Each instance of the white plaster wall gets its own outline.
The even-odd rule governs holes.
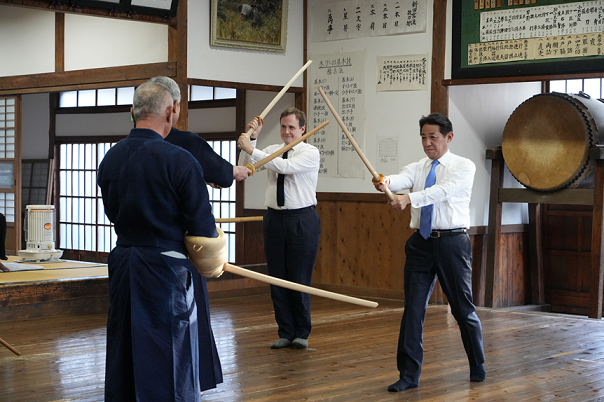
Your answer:
[[[399,154],[399,168],[424,156],[419,137],[418,121],[421,116],[429,113],[430,101],[430,82],[428,78],[427,90],[418,91],[376,92],[377,78],[377,57],[384,56],[428,54],[428,59],[431,60],[432,36],[432,0],[427,0],[427,24],[425,33],[421,33],[361,38],[326,42],[312,42],[312,7],[327,2],[322,0],[308,0],[308,52],[310,60],[315,55],[335,53],[365,52],[366,58],[364,67],[365,75],[365,142],[359,145],[374,168],[385,175],[395,173],[395,171],[383,171],[377,156],[378,136],[398,136],[400,141]],[[368,170],[363,179],[343,178],[330,178],[320,177],[317,190],[323,192],[375,193]],[[331,114],[328,118],[332,124],[338,124]],[[432,73],[428,66],[427,77]]]
[[[111,114],[83,114],[67,115],[63,114],[57,115],[56,124],[56,136],[104,136],[127,135],[134,125],[130,119],[130,113],[113,113]]]
[[[168,26],[161,24],[149,23],[119,19],[103,18],[70,14],[65,14],[65,71],[142,64],[168,61]]]
[[[276,104],[267,115],[264,120],[263,128],[258,138],[257,147],[261,150],[270,145],[283,142],[280,136],[280,115],[285,109],[295,106],[295,95],[287,93]],[[259,171],[251,177],[245,180],[244,200],[245,208],[256,209],[265,209],[264,201],[267,182],[267,175],[266,171]],[[246,122],[250,121],[257,115],[261,113],[264,109],[273,99],[277,93],[261,91],[248,91],[246,98],[246,109],[247,111]]]
[[[285,54],[265,51],[256,51],[233,48],[210,46],[210,0],[195,0],[188,3],[189,28],[188,35],[188,78],[194,78],[284,86],[304,64],[303,55],[303,0],[289,0],[288,17],[288,28]],[[300,76],[293,85],[299,87],[303,86],[303,80]]]
[[[189,109],[188,130],[197,133],[208,133],[231,132],[236,131],[236,111],[234,107],[230,108],[193,109]]]
[[[22,95],[22,159],[48,159],[49,155],[48,151],[49,145],[49,124],[50,120],[49,111],[49,94],[31,94],[31,95]]]
[[[391,174],[397,171],[382,171],[377,156],[378,135],[396,135],[400,138],[399,168],[425,156],[420,143],[418,121],[421,116],[430,113],[430,88],[424,91],[409,91],[376,93],[376,56],[427,54],[431,60],[432,41],[433,1],[428,1],[427,29],[425,33],[394,36],[375,37],[316,43],[310,41],[310,31],[308,47],[309,59],[314,54],[327,54],[331,52],[349,52],[364,51],[366,55],[365,71],[366,101],[366,122],[365,143],[361,145],[367,158],[380,173]],[[450,146],[452,152],[471,159],[477,167],[471,206],[471,221],[473,226],[488,225],[488,213],[490,174],[490,161],[485,160],[486,149],[500,145],[502,133],[508,118],[516,107],[525,100],[540,91],[540,83],[517,83],[513,84],[464,86],[450,86],[450,92],[449,116],[453,124],[455,136]],[[364,179],[319,178],[318,191],[333,192],[375,192],[368,173]],[[526,204],[503,204],[503,224],[524,223],[528,221]],[[448,28],[445,77],[450,79],[451,59],[451,26],[452,2],[448,2]],[[508,172],[505,177],[505,185],[512,187],[520,186]],[[314,4],[323,4],[322,0],[309,0],[309,12]],[[309,32],[312,28],[311,13],[309,13]]]
[[[453,124],[455,136],[450,147],[451,151],[471,159],[476,165],[477,170],[475,176],[471,206],[472,221],[474,225],[487,225],[490,185],[491,161],[486,159],[486,150],[500,146],[504,127],[515,108],[527,99],[541,91],[541,83],[515,83],[484,85],[454,86],[449,88],[449,116]],[[511,224],[528,223],[528,212],[526,204],[504,203],[502,210],[502,224]],[[511,175],[507,170],[504,176],[504,186],[517,188],[522,187]]]
[[[55,68],[55,17],[54,13],[8,6],[4,3],[0,8],[0,76],[10,76],[53,72]]]

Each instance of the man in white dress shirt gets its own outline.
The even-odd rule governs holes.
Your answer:
[[[469,206],[474,176],[476,168],[473,162],[450,152],[448,147],[454,136],[450,120],[441,113],[433,113],[420,119],[421,138],[426,158],[404,167],[399,174],[384,177],[381,183],[373,181],[378,191],[385,191],[386,187],[395,192],[410,188],[409,194],[396,195],[390,206],[401,211],[411,204],[411,220],[410,227],[416,229],[405,245],[406,260],[404,274],[405,307],[400,329],[397,356],[397,365],[401,379],[388,387],[388,391],[397,392],[418,386],[423,362],[422,335],[427,305],[437,277],[448,300],[451,311],[459,325],[462,341],[469,361],[471,381],[482,382],[486,376],[481,323],[475,312],[472,293],[471,245],[467,230],[470,226],[470,213]]]
[[[269,274],[278,278],[310,286],[320,238],[320,220],[315,207],[317,203],[316,191],[320,161],[320,154],[317,148],[309,144],[301,142],[281,156],[256,169],[268,171],[268,183],[265,195],[265,203],[267,210],[263,220],[264,248]],[[310,294],[295,291],[271,285],[271,293],[278,329],[279,339],[270,345],[272,349],[279,349],[292,346],[301,349],[309,347],[307,339],[311,331]],[[261,118],[256,118],[248,124],[248,130],[253,127],[253,132],[249,137],[243,133],[237,142],[242,151],[238,165],[253,164],[267,157],[302,136],[306,129],[306,118],[303,112],[295,108],[289,108],[282,113],[280,119],[280,132],[283,143],[269,146],[262,150],[255,148],[256,141],[262,127]]]

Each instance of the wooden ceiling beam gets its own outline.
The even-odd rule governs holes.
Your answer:
[[[261,84],[254,84],[248,83],[213,80],[190,78],[188,78],[186,82],[190,85],[207,86],[229,88],[245,90],[268,91],[278,92],[282,90],[284,86]],[[285,92],[290,93],[305,93],[305,87],[294,87],[292,86]]]
[[[139,83],[159,75],[174,77],[176,73],[176,62],[161,62],[146,64],[70,71],[5,77],[0,77],[0,95],[62,91],[69,90],[91,88],[100,88],[118,86],[129,86],[133,82]]]
[[[45,11],[65,13],[98,17],[128,20],[133,21],[139,21],[169,25],[176,24],[176,18],[167,18],[156,15],[150,15],[135,13],[119,12],[101,8],[86,6],[81,6],[73,7],[69,4],[58,3],[53,5],[50,1],[26,0],[0,0],[0,5],[12,6],[24,8],[35,9]]]

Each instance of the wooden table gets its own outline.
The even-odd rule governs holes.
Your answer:
[[[0,285],[11,283],[36,282],[72,279],[79,279],[99,277],[108,277],[108,269],[106,264],[67,260],[59,260],[55,262],[43,262],[39,263],[33,262],[27,262],[25,264],[43,266],[42,270],[19,271],[11,272],[0,272]],[[15,256],[8,256],[8,262],[14,262],[22,258]]]

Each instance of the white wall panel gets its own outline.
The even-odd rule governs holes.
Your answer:
[[[168,26],[160,24],[107,18],[65,14],[65,71],[142,64],[168,61]]]
[[[55,13],[0,5],[0,76],[10,76],[53,72],[55,68]]]

